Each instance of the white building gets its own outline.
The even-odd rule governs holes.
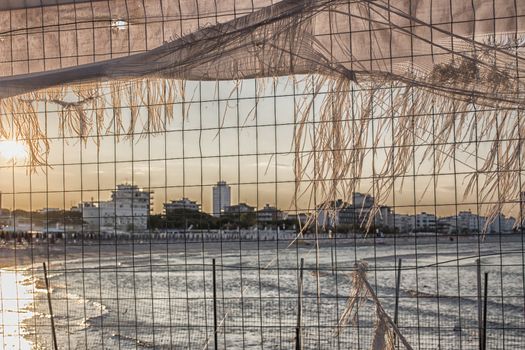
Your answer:
[[[394,227],[393,223],[394,217],[391,207],[385,206],[380,206],[377,214],[375,218],[375,225],[377,226],[390,227]]]
[[[255,210],[255,208],[245,203],[240,203],[236,205],[226,206],[223,211],[223,212],[229,214],[234,214],[253,213]]]
[[[216,186],[213,187],[213,216],[219,217],[225,208],[231,205],[231,189],[229,185],[224,181],[219,181]]]
[[[435,215],[424,212],[415,215],[415,219],[414,223],[415,223],[416,230],[421,231],[431,232],[435,232],[436,229],[437,219]]]
[[[341,224],[346,224],[346,221],[351,221],[346,217],[349,215],[354,215],[353,211],[351,212],[342,211],[346,208],[350,207],[350,204],[341,200],[342,199],[338,199],[334,201],[328,201],[317,206],[317,225],[324,227],[332,227],[337,226]]]
[[[166,214],[170,212],[170,211],[179,210],[200,211],[200,206],[196,201],[192,201],[185,197],[179,200],[174,200],[169,203],[164,203],[164,209]]]
[[[494,220],[491,224],[490,227],[490,233],[503,234],[508,234],[513,232],[513,231],[516,227],[516,219],[512,217],[506,217],[502,214],[500,213]]]
[[[440,218],[440,222],[445,226],[447,233],[456,233],[454,232],[463,233],[468,233],[482,232],[486,224],[486,218],[473,213],[469,210],[470,211],[460,211],[457,215]]]
[[[151,192],[143,190],[134,185],[125,185],[117,185],[116,190],[112,191],[111,200],[98,202],[85,202],[79,204],[79,208],[82,212],[83,219],[89,229],[97,231],[101,230],[105,227],[111,229],[131,231],[142,231],[147,229],[147,223],[150,212],[151,204]]]
[[[372,208],[375,202],[374,197],[368,194],[358,193],[360,192],[354,192],[352,195],[353,206],[357,209]]]
[[[393,227],[399,231],[400,233],[404,233],[413,231],[415,224],[414,216],[405,214],[393,214],[392,217],[391,227]]]
[[[281,221],[286,219],[286,214],[282,211],[268,204],[266,204],[264,208],[258,210],[257,215],[257,221],[260,223],[267,223],[272,222]]]
[[[487,218],[473,213],[470,211],[460,211],[457,216],[452,216],[441,218],[440,221],[446,228],[447,233],[482,233],[486,229],[486,233],[504,234],[508,233],[512,233],[516,226],[516,219],[512,217],[506,217],[501,213],[486,227],[487,223]]]
[[[304,213],[299,213],[295,214],[289,214],[288,216],[288,220],[290,220],[296,224],[305,225],[308,220],[308,215]]]

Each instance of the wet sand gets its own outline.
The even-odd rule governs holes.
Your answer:
[[[186,242],[182,240],[138,240],[134,242],[127,240],[118,241],[112,240],[82,240],[68,241],[58,240],[52,243],[46,241],[18,243],[12,241],[0,246],[0,268],[16,269],[18,267],[23,268],[32,265],[40,265],[44,262],[63,261],[82,258],[94,258],[112,256],[130,256],[150,253],[156,255],[175,254],[185,252],[194,253],[202,251],[215,252],[225,250],[229,251],[241,249],[246,250],[255,250],[263,248],[295,249],[295,244],[290,245],[291,241],[224,241]],[[373,237],[340,239],[334,240],[320,239],[319,247],[334,245],[341,247],[346,246],[368,246],[372,245],[393,246],[404,246],[446,244],[471,244],[474,254],[478,245],[491,242],[516,242],[516,249],[524,247],[525,237],[519,234],[497,236],[493,235],[485,238],[474,236],[423,236],[419,237],[407,236],[388,237],[379,239]],[[312,236],[295,242],[300,246],[315,248],[315,241]]]

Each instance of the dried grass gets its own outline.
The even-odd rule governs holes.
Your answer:
[[[391,318],[385,311],[374,290],[369,283],[367,279],[366,272],[369,264],[365,261],[359,261],[354,266],[354,270],[352,273],[352,285],[349,297],[345,308],[341,316],[334,334],[339,337],[344,327],[349,324],[350,318],[355,324],[358,316],[357,311],[360,307],[364,307],[366,301],[371,300],[375,305],[375,325],[374,334],[371,345],[371,350],[391,350],[395,349],[394,335],[398,337],[405,349],[412,350],[411,346]]]

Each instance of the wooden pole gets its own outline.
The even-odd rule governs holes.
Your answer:
[[[218,332],[217,311],[217,303],[216,282],[216,260],[212,258],[213,278],[213,295],[214,325],[214,350],[218,350]]]
[[[483,350],[486,350],[487,336],[487,311],[488,291],[488,272],[485,272],[484,291],[484,299],[483,320]]]
[[[55,328],[54,317],[52,307],[50,288],[47,274],[47,270],[45,262],[44,261],[43,266],[47,294],[48,306],[49,308],[51,324],[52,336],[54,348],[55,350],[59,350],[58,349],[56,334]]]
[[[302,350],[302,305],[303,283],[304,258],[301,258],[300,265],[300,272],[298,282],[298,308],[297,315],[296,336],[296,350]]]
[[[481,264],[480,259],[476,259],[477,267],[477,293],[478,315],[478,327],[479,349],[483,350],[483,322],[482,309],[483,311],[482,302],[482,291],[481,268]]]
[[[397,273],[395,301],[394,321],[394,322],[397,326],[398,323],[398,313],[399,299],[400,289],[401,277],[402,259],[400,258],[399,257],[397,269]]]

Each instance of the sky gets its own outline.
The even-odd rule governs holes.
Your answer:
[[[162,203],[186,197],[201,203],[204,211],[211,213],[212,186],[221,179],[232,185],[232,203],[245,202],[260,208],[269,203],[285,210],[303,210],[314,207],[309,191],[295,201],[294,148],[295,121],[298,114],[293,95],[293,86],[288,79],[275,79],[259,87],[258,100],[254,80],[245,81],[238,90],[233,82],[188,82],[186,101],[186,118],[182,114],[182,103],[175,104],[175,118],[168,124],[166,132],[147,135],[137,135],[131,139],[118,138],[111,134],[102,137],[99,149],[92,138],[83,144],[77,137],[65,138],[59,133],[57,114],[49,111],[42,116],[50,141],[49,166],[38,168],[35,173],[28,172],[22,159],[13,162],[6,152],[14,147],[0,147],[0,189],[2,193],[2,208],[36,210],[45,207],[54,207],[68,209],[82,201],[98,201],[109,200],[111,191],[117,184],[132,183],[154,191],[153,212],[162,212]],[[383,204],[396,206],[396,212],[407,213],[426,211],[440,216],[451,215],[460,210],[476,210],[476,195],[463,198],[466,175],[454,175],[452,161],[434,177],[431,162],[425,162],[415,169],[416,175],[397,179]],[[363,164],[363,178],[359,191],[373,194],[370,179],[373,161],[379,168],[385,160],[385,151],[381,149],[368,153]],[[457,151],[456,173],[472,173],[474,161],[471,150]],[[140,122],[144,122],[147,113],[142,109]],[[305,189],[309,183],[307,179],[300,188]],[[313,129],[310,124],[307,131],[312,135]],[[312,101],[312,96],[305,96],[306,101]],[[383,144],[388,145],[388,135]],[[319,109],[321,104],[317,103],[315,109]],[[296,102],[303,97],[295,97]]]

